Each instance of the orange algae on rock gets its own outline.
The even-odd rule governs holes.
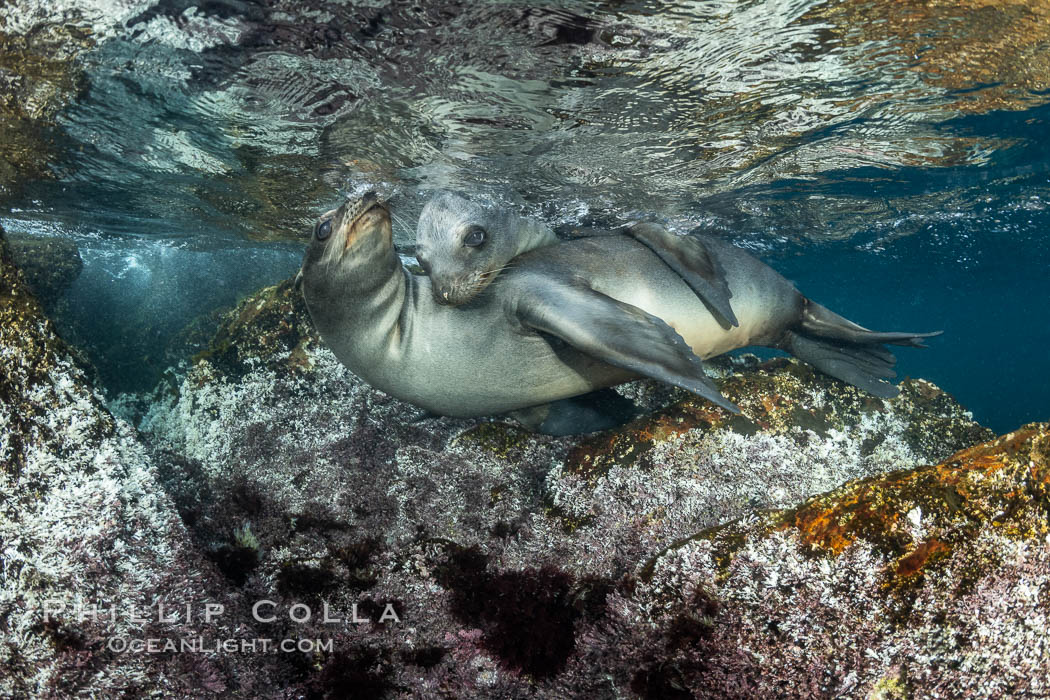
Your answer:
[[[939,458],[950,450],[991,438],[993,433],[975,423],[948,394],[925,380],[904,380],[900,398],[884,401],[831,378],[794,359],[780,358],[762,362],[752,356],[732,359],[720,358],[710,364],[731,373],[715,380],[722,394],[741,407],[743,415],[731,414],[698,397],[684,394],[677,402],[615,430],[603,432],[579,441],[565,459],[565,470],[595,483],[615,467],[650,467],[652,449],[694,431],[711,434],[721,430],[749,437],[758,434],[788,437],[805,444],[807,431],[824,438],[833,432],[859,426],[872,415],[899,415],[904,424],[901,437],[917,453]],[[876,430],[865,442],[867,452],[876,450],[889,436]]]
[[[894,575],[899,578],[907,578],[918,574],[927,563],[940,555],[950,551],[950,547],[934,537],[917,545],[912,551],[898,559],[892,566]]]
[[[1050,424],[1032,424],[1002,437],[959,452],[938,463],[850,482],[796,506],[713,527],[678,542],[637,570],[640,599],[659,601],[699,586],[709,586],[722,611],[714,622],[703,670],[682,681],[696,696],[713,696],[728,684],[743,689],[739,695],[885,697],[887,678],[905,697],[931,697],[951,688],[953,697],[1043,696],[1050,688],[1050,649],[1045,638],[1050,587]],[[668,614],[661,613],[657,624],[670,625]],[[673,614],[677,604],[659,603]]]
[[[863,540],[888,553],[903,555],[897,566],[898,573],[913,566],[919,566],[935,552],[950,548],[953,541],[966,538],[983,525],[990,524],[1016,536],[1042,534],[1032,530],[1033,523],[1021,517],[1025,508],[1037,501],[1046,502],[1046,447],[1050,440],[1046,424],[1035,424],[990,442],[961,451],[940,464],[875,477],[852,483],[812,499],[801,506],[776,516],[778,529],[795,529],[801,542],[836,555],[858,540]],[[898,525],[915,508],[927,519],[926,529],[942,531],[944,535],[911,548],[911,539]]]

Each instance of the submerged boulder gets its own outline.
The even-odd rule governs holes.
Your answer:
[[[217,583],[223,580],[199,551],[157,479],[156,463],[132,426],[112,416],[70,350],[57,335],[26,286],[0,230],[0,438],[0,672],[0,697],[135,697],[149,695],[172,697],[229,691],[247,696],[281,685],[276,679],[281,659],[207,652],[207,647],[227,638],[250,636],[252,628],[245,601]],[[130,646],[151,639],[176,642],[199,639],[204,653],[147,652]],[[206,624],[200,617],[207,602],[225,606],[225,614]],[[168,619],[177,610],[179,620]]]
[[[316,692],[337,694],[364,683],[377,696],[446,694],[491,697],[593,697],[615,693],[648,697],[768,693],[867,693],[881,688],[928,687],[957,678],[940,648],[953,632],[946,619],[904,606],[923,591],[945,602],[957,593],[945,581],[963,573],[982,539],[998,537],[997,516],[976,520],[942,480],[951,454],[993,437],[948,395],[923,380],[907,380],[895,400],[878,399],[816,373],[796,360],[723,360],[716,382],[745,412],[737,418],[683,393],[643,381],[621,390],[654,412],[618,430],[582,437],[556,438],[528,433],[509,423],[451,419],[417,421],[415,409],[362,383],[316,340],[297,294],[287,284],[261,291],[228,315],[210,346],[181,378],[152,396],[139,427],[166,456],[160,478],[216,568],[246,597],[328,608],[339,622],[308,621],[296,629],[304,636],[334,638],[335,648],[300,661],[319,670],[308,682]],[[1018,499],[1010,512],[1040,517],[1039,494],[1008,480],[993,487]],[[833,534],[824,553],[799,533],[814,522]],[[994,443],[952,459],[982,465],[1007,443]],[[1042,548],[1036,520],[1012,541]],[[834,509],[869,493],[862,509],[841,514]],[[865,610],[884,611],[885,619],[851,625]],[[924,588],[928,571],[937,571],[939,588]],[[883,609],[859,595],[885,594]],[[801,612],[803,601],[814,616],[811,632]],[[813,580],[812,589],[795,577],[791,565]],[[975,528],[942,533],[949,521]],[[1039,655],[1017,656],[1030,667]],[[884,662],[862,658],[869,648]]]
[[[69,238],[54,236],[43,237],[37,236],[8,236],[8,243],[13,261],[22,272],[28,288],[45,307],[51,307],[64,294],[78,277],[83,268],[83,261],[76,243]]]
[[[671,546],[640,569],[632,595],[619,600],[608,628],[593,639],[597,658],[633,649],[635,656],[623,660],[623,682],[649,697],[676,697],[662,691],[681,687],[701,696],[807,695],[877,697],[1040,697],[1050,692],[1050,537],[1050,424],[1035,424],[956,454],[942,462],[852,482],[790,509],[760,515],[712,529]]]

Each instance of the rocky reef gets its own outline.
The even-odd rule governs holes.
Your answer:
[[[76,243],[70,239],[54,236],[8,236],[8,245],[13,261],[21,271],[28,289],[43,306],[52,308],[76,279],[83,268],[83,261]]]
[[[201,640],[204,645],[244,632],[251,619],[243,609],[234,624],[232,612],[244,607],[243,598],[203,556],[158,480],[157,464],[131,424],[111,415],[72,351],[55,333],[16,267],[0,231],[0,485],[0,697],[70,697],[82,693],[99,697],[184,696],[233,690],[249,697],[254,686],[267,689],[279,686],[281,658],[132,652],[124,643],[148,639]],[[197,616],[205,601],[226,607],[229,613],[205,625]],[[161,620],[157,606],[169,610]]]
[[[575,438],[535,436],[505,421],[416,420],[414,409],[358,381],[317,341],[296,291],[287,283],[260,291],[226,315],[208,346],[149,396],[124,397],[106,409],[23,292],[4,300],[3,352],[19,359],[3,376],[4,450],[3,590],[4,693],[110,693],[121,678],[138,692],[246,697],[724,697],[833,695],[892,698],[955,692],[974,697],[1045,693],[1050,654],[1044,633],[1050,606],[1050,425],[1032,425],[995,440],[948,395],[926,381],[909,379],[893,401],[873,398],[786,358],[764,362],[748,356],[721,362],[717,383],[744,411],[738,418],[668,388],[640,381],[621,390],[651,412],[616,431]],[[294,640],[290,652],[122,654],[106,651],[110,639],[185,639],[200,635],[209,640]],[[130,600],[153,612],[148,625],[136,629],[126,618],[81,621],[68,611],[45,617],[44,601],[82,594],[89,599]],[[157,623],[157,601],[195,608],[190,621]],[[224,615],[208,625],[197,614],[207,602],[224,604]]]

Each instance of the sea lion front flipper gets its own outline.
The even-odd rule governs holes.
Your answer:
[[[612,365],[686,389],[734,413],[740,413],[739,408],[722,396],[716,386],[704,373],[702,363],[682,337],[664,321],[635,306],[621,302],[594,290],[580,279],[570,283],[553,283],[548,277],[526,287],[516,307],[518,318],[523,325],[560,338],[580,352]]]
[[[682,278],[713,313],[730,326],[740,326],[730,304],[731,292],[728,286],[724,270],[705,244],[703,238],[693,235],[680,236],[654,223],[643,222],[626,227],[624,232],[645,245]]]

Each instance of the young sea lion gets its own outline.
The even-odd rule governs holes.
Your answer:
[[[440,304],[461,305],[473,299],[521,254],[539,247],[560,242],[553,232],[542,223],[498,208],[482,206],[451,193],[440,193],[430,200],[421,213],[417,228],[416,257],[430,278],[435,299]],[[727,327],[739,325],[730,304],[731,293],[717,258],[711,254],[707,236],[679,236],[656,224],[638,223],[609,234],[629,236],[644,244],[682,278],[708,307]]]
[[[370,193],[323,216],[307,249],[299,279],[309,311],[322,338],[349,369],[375,387],[438,415],[473,416],[508,412],[573,397],[645,375],[685,388],[731,411],[738,411],[703,373],[701,360],[751,343],[783,348],[834,376],[886,398],[898,392],[885,378],[893,376],[894,357],[882,343],[921,346],[919,339],[933,334],[871,332],[801,296],[786,279],[742,250],[716,241],[711,251],[732,291],[738,326],[725,328],[687,284],[645,245],[628,237],[573,240],[539,247],[525,253],[465,310],[435,303],[429,278],[407,273],[394,249],[388,210]]]

